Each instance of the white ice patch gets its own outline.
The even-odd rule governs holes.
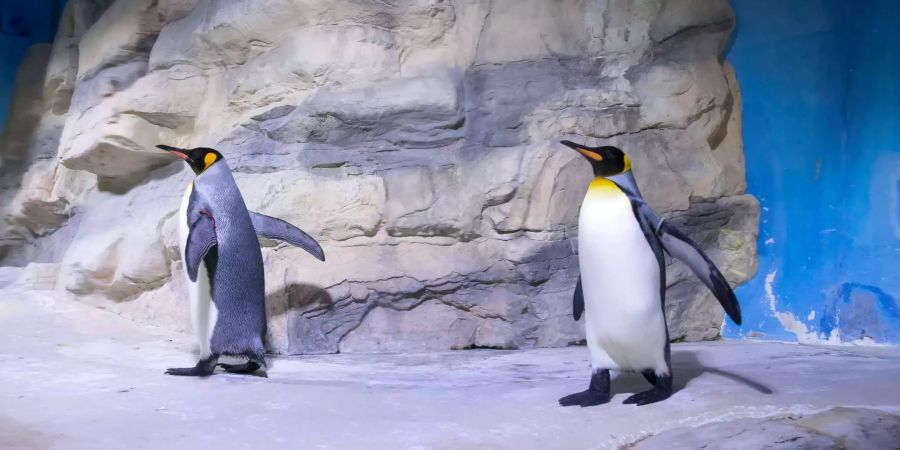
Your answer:
[[[833,329],[827,337],[811,332],[805,324],[791,313],[787,312],[779,312],[776,307],[777,300],[773,290],[773,284],[777,274],[777,270],[768,273],[765,280],[765,292],[768,302],[770,311],[779,321],[785,330],[795,334],[799,343],[804,344],[832,345],[855,346],[880,347],[889,345],[876,342],[870,338],[866,337],[849,341],[842,341],[837,327]],[[812,310],[806,320],[814,320],[816,311]]]
[[[812,321],[815,320],[816,314],[815,310],[811,310],[807,318],[808,321]]]
[[[795,317],[792,313],[786,312],[779,312],[776,307],[777,300],[773,290],[773,284],[777,273],[777,269],[767,274],[765,281],[765,292],[768,302],[770,311],[779,321],[785,330],[795,334],[799,343],[806,344],[826,344],[833,345],[841,343],[836,329],[826,341],[815,333],[810,331],[805,323]]]
[[[775,243],[776,242],[774,238],[770,238],[765,241],[764,242],[765,245],[771,245]]]

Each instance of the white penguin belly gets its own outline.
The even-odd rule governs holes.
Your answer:
[[[591,352],[593,368],[636,371],[652,369],[659,375],[668,374],[668,366],[665,360],[666,328],[660,297],[659,264],[634,215],[630,200],[609,180],[597,180],[592,185],[582,205],[579,220],[579,259],[585,304],[586,340]]]
[[[200,358],[207,358],[211,353],[211,340],[218,313],[214,303],[212,302],[210,281],[205,264],[201,262],[198,270],[197,281],[193,283],[187,275],[187,270],[182,270],[190,301],[192,325],[200,346]],[[179,213],[179,233],[182,262],[186,261],[185,254],[189,230],[187,222],[187,212],[193,185],[192,183],[185,192]]]

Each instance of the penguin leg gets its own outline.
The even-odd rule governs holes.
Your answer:
[[[632,395],[622,402],[625,404],[635,404],[640,406],[661,401],[669,398],[672,394],[672,377],[670,373],[666,375],[660,376],[656,375],[655,378],[657,379],[656,383],[652,389]]]
[[[654,370],[650,369],[648,369],[641,372],[643,376],[651,385],[656,386],[658,379],[656,375]]]
[[[607,369],[593,371],[588,389],[584,391],[566,396],[559,399],[560,406],[570,406],[579,405],[583,407],[599,405],[609,402],[610,398],[610,371]]]
[[[670,397],[673,392],[673,387],[671,357],[668,329],[666,327],[666,343],[664,349],[664,366],[658,367],[659,370],[664,367],[666,371],[665,375],[659,375],[655,369],[648,369],[641,372],[644,378],[654,386],[652,389],[632,395],[622,402],[625,404],[635,404],[640,406],[661,401]],[[661,285],[666,285],[663,281]]]
[[[165,373],[169,375],[184,376],[208,376],[213,373],[219,356],[214,354],[206,358],[199,361],[195,367],[189,368],[169,368]]]

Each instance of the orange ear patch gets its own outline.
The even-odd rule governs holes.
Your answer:
[[[210,167],[214,162],[216,162],[217,158],[216,154],[213,153],[209,153],[205,155],[204,160],[204,169],[206,169]]]

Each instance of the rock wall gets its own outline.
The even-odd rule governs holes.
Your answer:
[[[185,165],[153,148],[154,143],[217,147],[227,158],[250,209],[287,219],[321,240],[328,259],[322,264],[298,249],[264,241],[271,350],[286,354],[367,351],[417,351],[480,347],[563,346],[583,339],[583,325],[571,319],[571,297],[577,275],[577,212],[591,175],[587,163],[557,142],[561,138],[618,145],[631,155],[637,178],[648,201],[703,245],[734,285],[755,273],[758,205],[745,191],[739,92],[732,70],[720,59],[735,22],[728,1],[408,0],[397,2],[351,0],[70,0],[53,49],[35,48],[21,70],[16,110],[2,145],[5,217],[2,238],[4,265],[43,264],[41,273],[56,273],[56,288],[136,320],[180,330],[189,329],[174,216],[191,174]],[[679,262],[670,264],[667,313],[673,339],[712,339],[718,337],[724,313]]]

